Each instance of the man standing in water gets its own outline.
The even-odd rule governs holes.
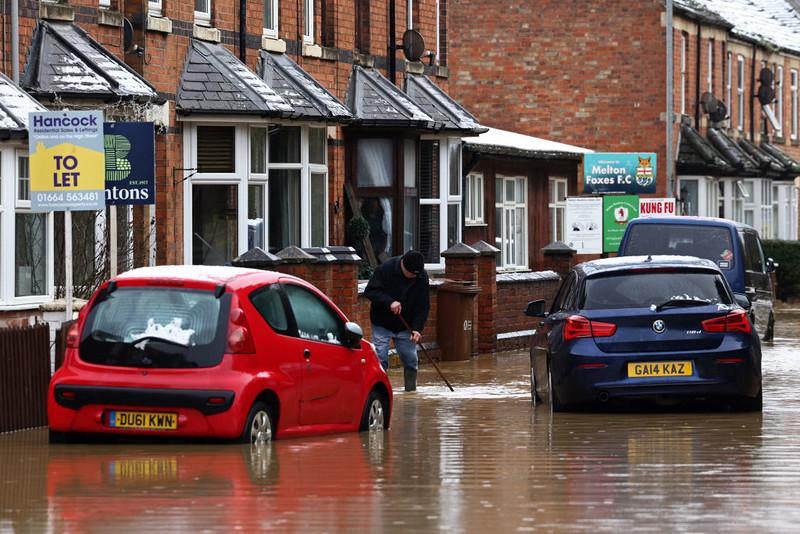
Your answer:
[[[404,383],[406,392],[416,390],[418,359],[416,345],[419,341],[430,310],[430,296],[428,275],[424,269],[424,258],[419,251],[410,250],[402,256],[393,257],[380,264],[375,270],[365,290],[364,296],[371,301],[370,316],[374,344],[381,364],[384,369],[388,369],[389,340],[391,340],[404,366]],[[404,326],[401,316],[408,324],[410,331]]]

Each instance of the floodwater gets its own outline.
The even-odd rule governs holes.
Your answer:
[[[397,392],[391,431],[343,435],[275,442],[259,451],[235,444],[126,444],[48,445],[46,428],[0,435],[0,533],[191,532],[387,532],[507,533],[512,532],[794,532],[800,529],[800,336],[800,308],[783,307],[778,317],[775,342],[764,345],[764,414],[675,412],[671,413],[552,414],[546,406],[531,406],[527,355],[522,353],[480,357],[464,362],[443,362],[439,366],[456,391],[450,392],[429,364],[421,368],[417,393],[402,392],[402,370],[389,371]]]

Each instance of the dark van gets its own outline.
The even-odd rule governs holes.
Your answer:
[[[717,264],[735,293],[745,295],[751,304],[749,314],[752,322],[762,339],[771,340],[773,335],[773,293],[770,273],[775,269],[772,258],[765,258],[757,230],[748,225],[730,220],[717,218],[680,216],[676,217],[649,217],[633,219],[629,222],[618,251],[618,256],[643,255],[684,255],[710,259]]]

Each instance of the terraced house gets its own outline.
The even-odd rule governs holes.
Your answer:
[[[27,322],[40,305],[63,293],[64,278],[64,213],[30,211],[30,183],[26,126],[30,110],[101,110],[105,122],[149,122],[154,126],[155,193],[152,202],[72,212],[76,295],[113,271],[148,264],[225,264],[256,247],[268,255],[291,246],[351,245],[374,262],[412,247],[422,250],[429,270],[444,269],[441,252],[462,239],[461,141],[487,130],[449,95],[447,10],[444,0],[319,0],[236,2],[232,0],[159,1],[121,0],[29,1],[5,2],[0,22],[3,36],[0,142],[0,258],[0,306],[5,323]],[[358,213],[374,225],[373,240],[352,238],[345,224]]]
[[[800,14],[784,0],[650,0],[631,2],[542,1],[511,4],[494,0],[462,0],[448,4],[450,69],[450,92],[487,125],[604,152],[652,152],[657,154],[657,197],[676,197],[684,214],[724,217],[751,224],[766,238],[798,239],[797,178],[800,174],[800,140],[798,130],[798,73],[800,69]],[[545,177],[550,183],[548,200],[552,210],[564,210],[566,197],[584,194],[583,182],[557,172]],[[550,227],[553,236],[564,235],[565,217]],[[480,174],[485,183],[491,183],[497,173],[489,167]],[[532,228],[547,219],[528,220]],[[490,205],[496,194],[487,188]]]

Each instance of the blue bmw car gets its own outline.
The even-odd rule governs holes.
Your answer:
[[[594,260],[577,265],[568,272],[548,312],[544,300],[532,301],[526,306],[525,315],[542,319],[531,346],[531,387],[534,402],[548,402],[554,411],[632,401],[652,401],[658,405],[670,405],[683,400],[721,401],[721,405],[744,411],[760,411],[762,407],[761,347],[759,339],[747,316],[745,295],[735,296],[718,267],[710,260],[681,256],[631,256]]]

